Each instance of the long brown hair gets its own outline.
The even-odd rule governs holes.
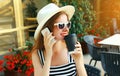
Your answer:
[[[66,14],[67,18],[69,16],[64,12],[59,12],[57,13],[53,16],[47,21],[40,31],[40,32],[37,39],[35,41],[32,51],[34,51],[36,49],[40,50],[44,50],[44,44],[43,37],[41,33],[41,30],[42,30],[46,27],[49,28],[50,32],[53,32],[53,26],[55,21],[60,15],[65,14]]]

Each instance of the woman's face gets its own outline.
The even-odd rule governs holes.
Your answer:
[[[60,15],[55,21],[53,27],[54,25],[53,31],[53,35],[54,35],[56,40],[63,40],[65,36],[69,34],[69,28],[65,26],[64,28],[60,29],[57,25],[66,23],[67,24],[68,23],[68,19],[66,15],[64,14]]]

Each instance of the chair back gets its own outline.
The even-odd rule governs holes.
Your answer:
[[[89,53],[90,53],[91,57],[95,60],[100,60],[100,52],[102,51],[106,51],[108,49],[100,47],[99,47],[95,45],[94,44],[94,38],[99,38],[99,37],[91,35],[86,35],[85,37],[84,35],[84,40],[87,44]]]
[[[90,76],[101,76],[101,72],[100,69],[97,68],[89,65],[85,64],[85,68],[87,72],[87,75]]]
[[[87,44],[94,45],[94,38],[97,36],[90,35],[86,35],[85,37],[84,35],[84,40]]]
[[[102,66],[106,73],[105,76],[107,74],[109,76],[120,76],[120,53],[112,52],[102,52],[101,55],[101,60]]]

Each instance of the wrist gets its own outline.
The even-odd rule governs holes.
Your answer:
[[[46,60],[51,60],[52,59],[52,55],[47,55],[45,59]]]
[[[84,61],[80,60],[75,60],[75,64],[78,65],[76,64],[80,65],[84,65]]]
[[[51,58],[52,56],[52,50],[46,50],[46,57]]]

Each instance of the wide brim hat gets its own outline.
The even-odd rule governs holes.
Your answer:
[[[40,31],[46,22],[53,16],[57,13],[62,11],[66,13],[68,15],[69,21],[71,19],[75,11],[75,8],[71,5],[67,5],[62,7],[58,7],[57,5],[53,3],[50,3],[44,7],[38,12],[37,17],[38,27],[36,28],[34,36],[35,40],[36,40]]]

